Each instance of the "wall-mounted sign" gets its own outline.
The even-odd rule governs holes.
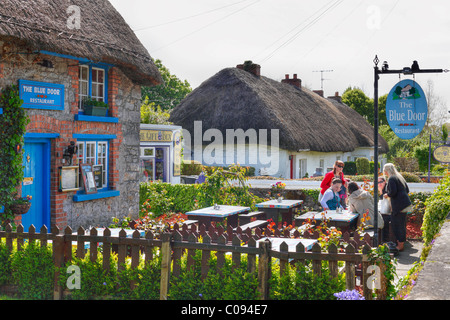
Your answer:
[[[450,146],[448,145],[442,145],[437,147],[436,147],[433,153],[434,158],[439,162],[444,163],[450,163]]]
[[[173,139],[173,132],[171,131],[159,130],[140,130],[140,141],[143,142],[171,142]]]
[[[412,80],[408,79],[399,82],[392,88],[388,95],[386,103],[386,117],[391,128],[398,137],[402,139],[407,140],[414,138],[421,132],[425,125],[428,114],[428,109],[425,94],[419,84]]]
[[[24,102],[22,106],[25,108],[47,109],[56,110],[64,110],[64,85],[58,84],[34,81],[24,80],[19,80],[19,93],[20,97]]]

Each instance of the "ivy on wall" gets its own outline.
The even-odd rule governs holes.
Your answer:
[[[4,212],[0,215],[0,219],[2,224],[9,219],[12,221],[14,217],[11,213],[9,208],[14,199],[15,194],[17,191],[16,187],[19,186],[23,179],[22,154],[22,149],[24,142],[23,137],[26,131],[26,127],[29,121],[26,111],[22,108],[23,100],[20,99],[18,87],[13,85],[3,88],[0,94],[0,106],[3,110],[3,114],[0,117],[0,206],[4,206]]]

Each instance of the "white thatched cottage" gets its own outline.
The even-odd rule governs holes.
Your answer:
[[[340,101],[340,96],[326,98],[301,86],[301,80],[295,75],[291,80],[287,74],[285,79],[279,82],[260,75],[260,66],[249,62],[234,68],[223,69],[203,83],[186,97],[172,112],[170,121],[183,127],[184,147],[184,156],[208,165],[228,165],[234,163],[255,167],[255,174],[268,175],[286,178],[300,178],[306,175],[312,176],[318,168],[322,168],[325,173],[336,160],[353,161],[358,157],[366,157],[373,161],[373,127],[358,113]],[[385,153],[388,149],[386,141],[379,135],[380,153]]]

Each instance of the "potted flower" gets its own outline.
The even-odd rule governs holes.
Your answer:
[[[26,197],[18,198],[14,199],[11,203],[10,206],[11,212],[16,215],[22,214],[26,214],[30,208],[31,206],[31,202],[32,196],[28,195]]]
[[[83,99],[83,107],[84,113],[85,115],[98,116],[106,116],[108,111],[108,104],[102,101],[98,101],[89,96]]]
[[[279,201],[277,202],[281,202],[283,198],[283,190],[285,189],[286,185],[285,183],[279,181],[279,182],[276,183],[271,185],[271,197],[275,198]]]

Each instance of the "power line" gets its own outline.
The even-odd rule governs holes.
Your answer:
[[[297,25],[282,36],[277,39],[277,40],[273,42],[263,50],[255,56],[255,59],[264,52],[274,45],[279,42],[285,37],[296,30],[299,27],[305,23],[313,17],[320,12],[335,0],[333,0],[329,2],[316,11],[311,15],[299,24]]]
[[[245,2],[250,1],[248,0],[244,0],[242,1],[236,2],[231,4],[214,9],[206,11],[200,13],[185,17],[177,19],[163,23],[151,26],[134,29],[133,31],[137,32],[140,31],[159,27],[179,22],[191,19],[217,11]]]
[[[194,31],[183,36],[165,45],[154,50],[151,52],[155,52],[167,47],[184,39],[198,32],[203,30],[212,25],[224,20],[233,15],[261,1],[262,0],[257,0],[227,15],[220,19],[214,21],[198,29],[194,30]]]
[[[264,62],[268,60],[274,56],[277,51],[293,42],[302,32],[308,29],[318,22],[327,12],[333,9],[339,5],[344,1],[342,0],[336,0],[332,5],[327,8],[316,17],[304,27],[297,32],[295,34],[274,50],[260,62]]]

